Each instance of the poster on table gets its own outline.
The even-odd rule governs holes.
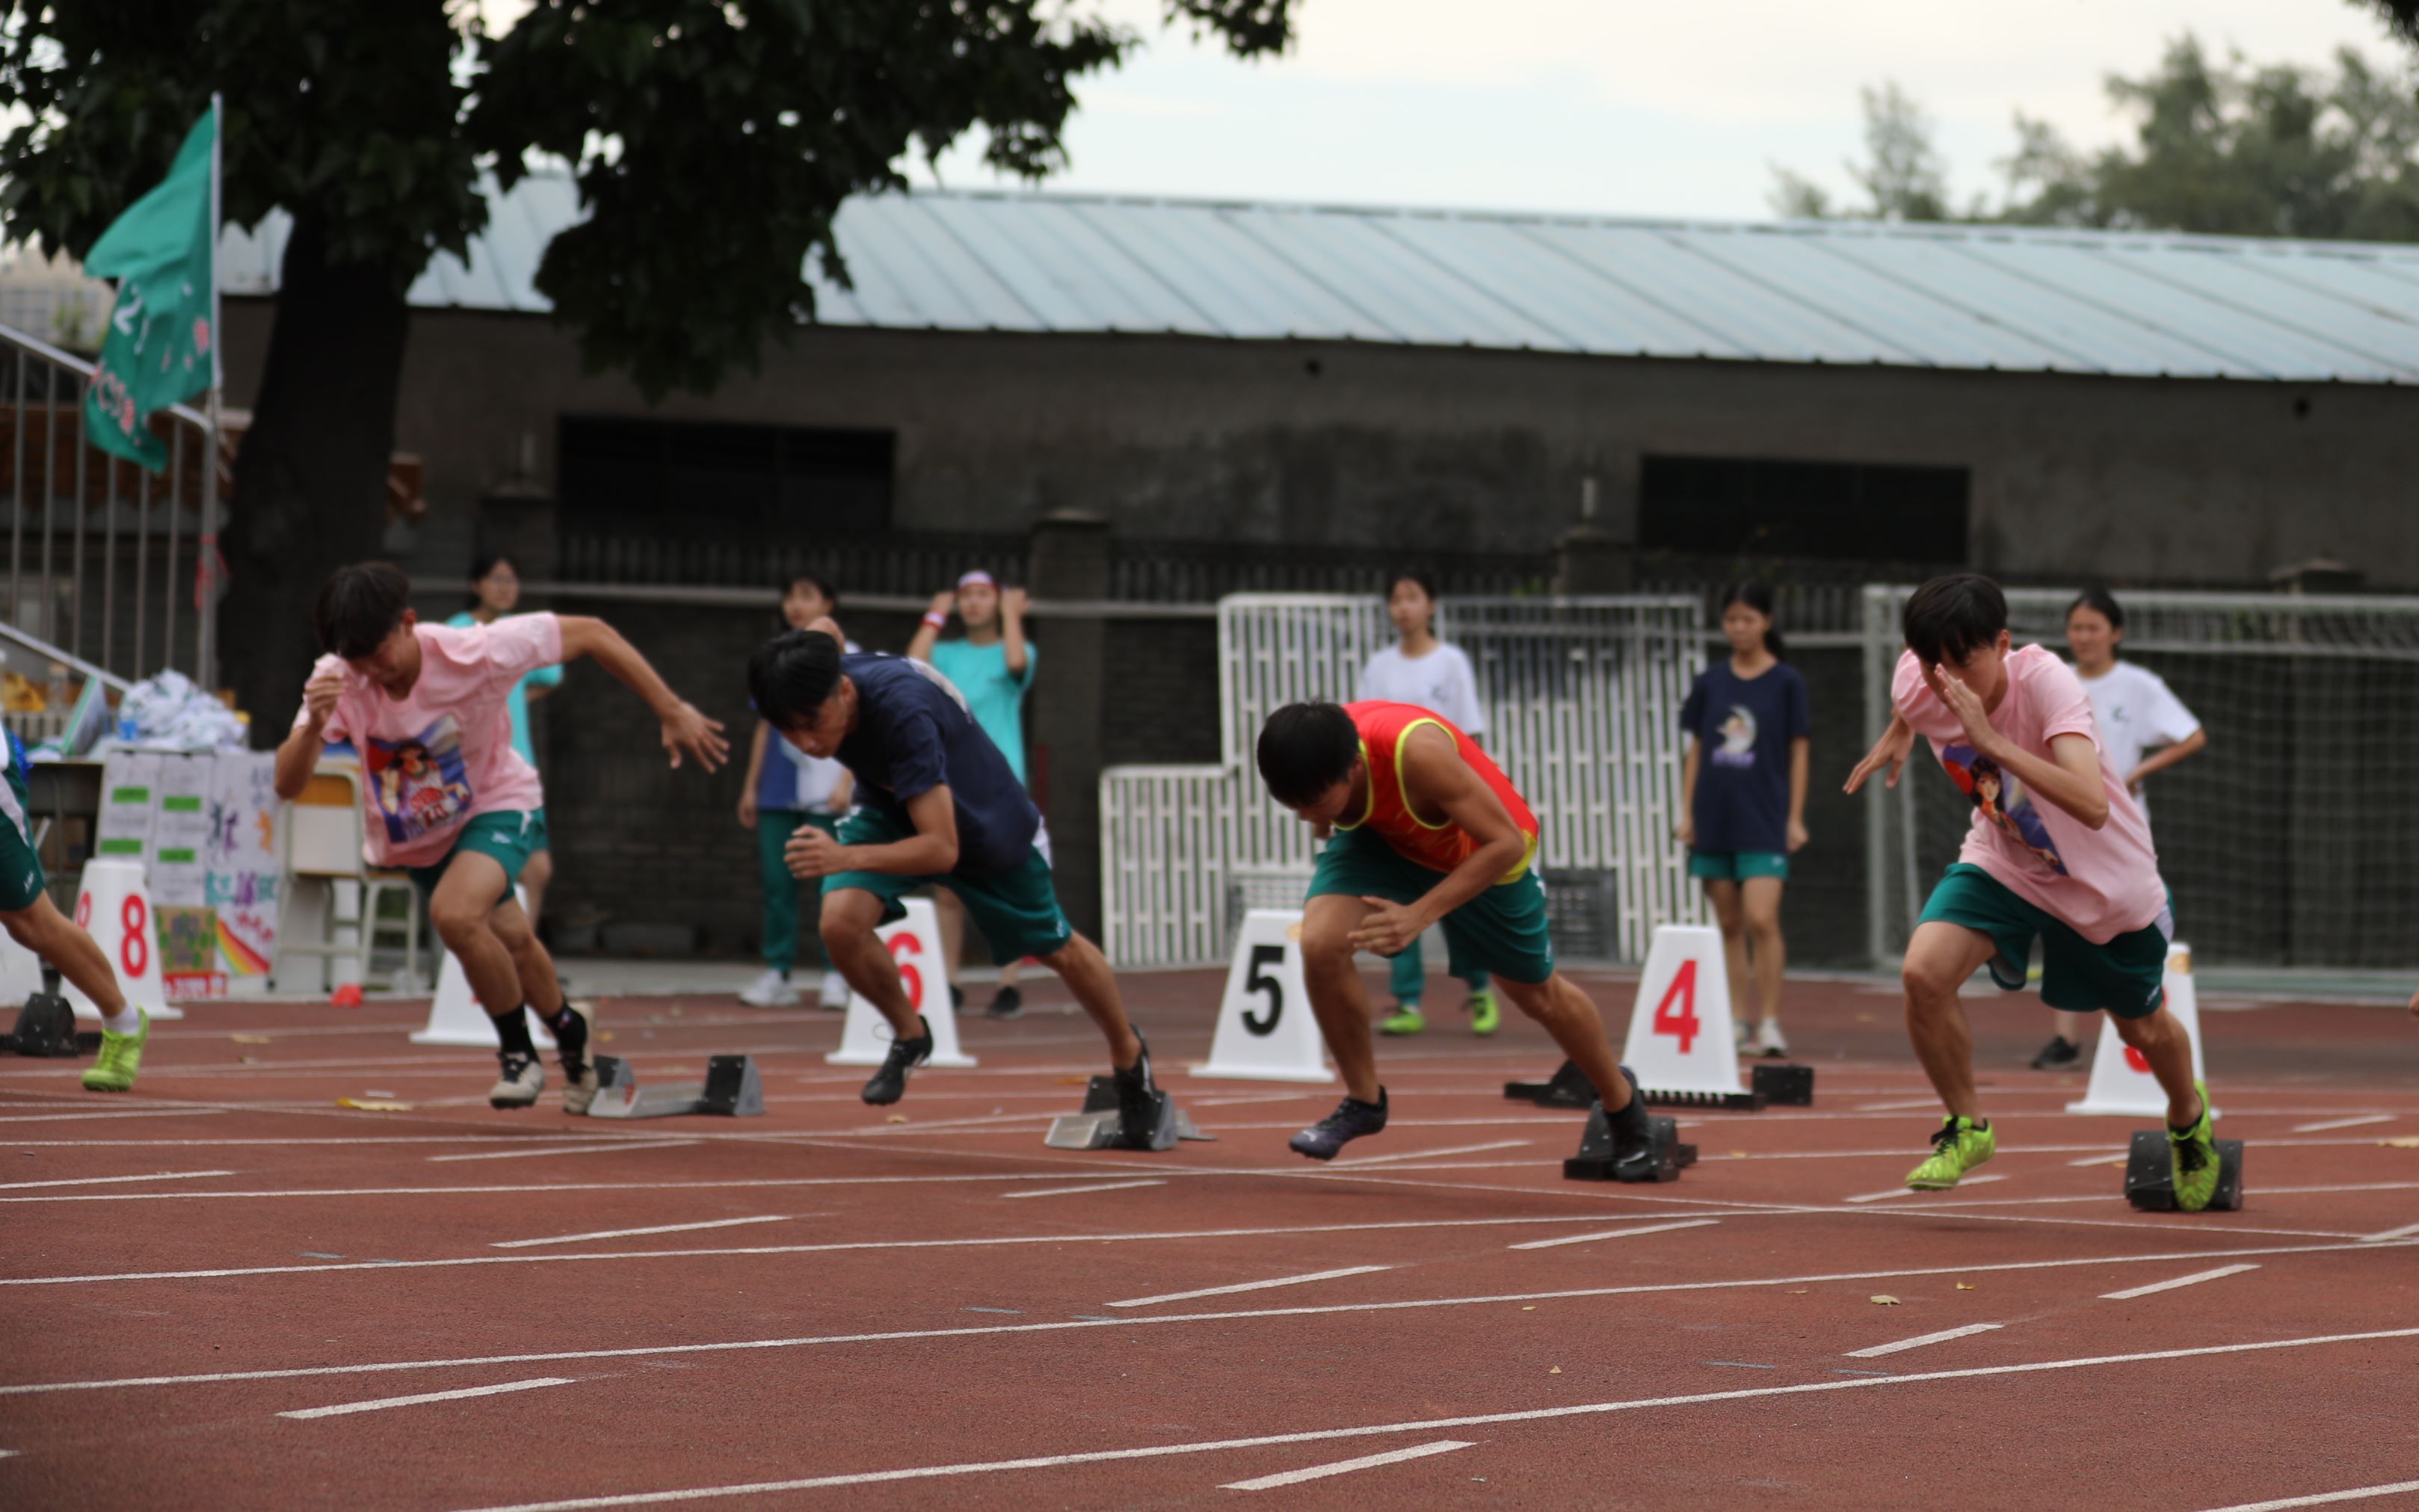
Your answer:
[[[161,965],[167,995],[173,999],[223,995],[224,986],[219,980],[216,922],[208,899],[207,855],[213,840],[210,809],[215,793],[219,757],[214,753],[161,755],[147,882],[158,933]]]
[[[156,752],[123,749],[110,753],[103,763],[102,800],[95,841],[97,854],[106,858],[136,860],[149,869],[161,766],[165,757]]]
[[[275,959],[283,885],[283,807],[274,791],[274,753],[223,750],[215,759],[215,781],[208,805],[209,837],[205,853],[205,903],[213,918],[215,961],[211,996],[262,985]]]

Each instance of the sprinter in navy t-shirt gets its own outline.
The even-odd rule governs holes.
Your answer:
[[[1722,626],[1733,655],[1699,674],[1681,713],[1688,739],[1684,772],[1684,802],[1677,838],[1691,848],[1690,875],[1703,880],[1724,937],[1739,1048],[1748,1048],[1748,1016],[1741,1009],[1752,957],[1754,1000],[1760,1016],[1754,1047],[1770,1057],[1788,1054],[1778,1015],[1785,956],[1779,909],[1791,855],[1804,844],[1810,726],[1807,687],[1799,674],[1781,660],[1782,641],[1773,625],[1771,589],[1751,581],[1732,586],[1724,594]]]
[[[788,843],[787,857],[795,875],[822,879],[821,935],[834,966],[889,1021],[895,1034],[887,1058],[861,1092],[867,1103],[894,1103],[903,1093],[908,1072],[932,1053],[932,1032],[905,994],[896,962],[874,931],[905,916],[901,896],[927,884],[951,889],[1002,960],[1031,956],[1059,975],[1108,1041],[1128,1144],[1147,1149],[1152,1088],[1147,1046],[1126,1018],[1114,974],[1097,947],[1071,928],[1055,897],[1048,856],[1036,844],[1040,814],[1000,751],[971,716],[963,693],[928,663],[881,655],[844,655],[840,628],[827,618],[766,641],[749,660],[750,696],[765,721],[810,757],[836,757],[856,778],[858,808],[830,835],[804,828]]]

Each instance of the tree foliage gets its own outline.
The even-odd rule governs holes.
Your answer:
[[[2157,69],[2135,79],[2113,74],[2104,83],[2112,104],[2134,122],[2133,140],[2090,153],[2075,149],[2049,123],[2016,113],[2014,150],[1998,163],[2006,187],[1996,207],[1979,202],[1960,218],[1935,191],[1942,182],[1927,120],[1893,85],[1864,91],[1868,160],[1849,166],[1871,202],[1855,212],[1887,219],[1966,219],[2110,228],[2172,229],[2217,234],[2390,240],[2419,240],[2419,104],[2406,81],[2381,75],[2354,51],[2342,50],[2332,71],[2251,64],[2237,54],[2216,61],[2188,35],[2170,43]],[[1820,187],[1778,168],[1773,202],[1784,214],[1833,213]]]

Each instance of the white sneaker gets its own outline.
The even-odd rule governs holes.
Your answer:
[[[820,1007],[834,1011],[844,1011],[852,995],[852,989],[844,977],[835,969],[824,974],[818,991]]]
[[[778,971],[769,969],[738,995],[741,1002],[748,1006],[766,1008],[795,1006],[801,998],[794,986]]]
[[[500,1109],[526,1108],[534,1104],[543,1091],[546,1078],[543,1067],[534,1057],[525,1057],[514,1052],[500,1052],[500,1079],[490,1089],[489,1100],[492,1107]]]
[[[1734,1041],[1734,1053],[1744,1055],[1750,1053],[1753,1046],[1753,1031],[1749,1024],[1743,1019],[1733,1020]]]
[[[1773,1058],[1785,1057],[1789,1053],[1779,1021],[1770,1017],[1761,1021],[1756,1040],[1756,1050],[1762,1057]]]

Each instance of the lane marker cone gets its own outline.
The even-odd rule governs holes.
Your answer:
[[[1742,1083],[1733,1038],[1731,990],[1720,932],[1706,926],[1662,925],[1656,928],[1622,1056],[1650,1098],[1684,1093],[1688,1101],[1747,1100],[1751,1094]]]
[[[1336,1080],[1327,1064],[1324,1041],[1311,1007],[1301,958],[1302,910],[1253,909],[1246,914],[1221,1001],[1210,1060],[1190,1070],[1194,1076],[1328,1085]]]
[[[2169,1102],[2145,1058],[2119,1037],[2115,1017],[2104,1012],[2085,1098],[2065,1107],[2070,1114],[2165,1118]],[[2194,1079],[2206,1083],[2190,946],[2179,943],[2171,945],[2165,974],[2165,1007],[2181,1024],[2191,1041]],[[2212,1103],[2211,1119],[2219,1115]]]
[[[876,932],[898,965],[901,985],[911,1007],[921,1013],[933,1037],[933,1049],[928,1066],[969,1070],[978,1063],[960,1048],[955,1016],[950,1009],[936,907],[929,898],[904,899],[905,918]],[[824,1056],[826,1064],[845,1066],[878,1066],[884,1062],[895,1034],[890,1025],[870,999],[852,990],[840,1048]]]
[[[96,858],[85,863],[74,917],[107,955],[128,1005],[141,1008],[155,1021],[182,1019],[184,1012],[167,1005],[158,956],[158,937],[142,862],[122,858]],[[98,1023],[101,1016],[96,1005],[71,983],[63,980],[61,991],[79,1019]]]

